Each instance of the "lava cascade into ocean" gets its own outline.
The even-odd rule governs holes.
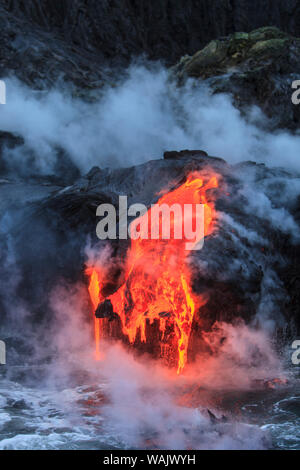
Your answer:
[[[194,315],[207,301],[205,295],[196,294],[192,288],[192,274],[187,259],[190,251],[186,249],[188,242],[192,250],[200,243],[202,238],[212,234],[216,228],[216,212],[213,198],[207,195],[209,190],[218,188],[218,175],[203,176],[192,174],[178,187],[162,195],[156,204],[151,206],[147,213],[137,218],[131,226],[131,244],[125,264],[125,282],[111,295],[106,297],[101,293],[105,274],[101,267],[87,264],[86,274],[89,278],[89,291],[91,302],[95,311],[99,305],[106,300],[110,301],[114,312],[121,321],[123,335],[128,338],[130,344],[134,344],[139,333],[140,341],[144,343],[150,340],[147,336],[147,323],[159,322],[160,357],[164,358],[171,353],[164,340],[167,334],[168,341],[177,352],[177,373],[181,374],[187,362],[188,349]],[[187,237],[184,225],[188,223],[190,228],[195,227],[197,214],[195,210],[188,211],[188,216],[176,217],[176,211],[170,211],[170,238],[165,240],[162,225],[162,219],[153,217],[154,212],[164,207],[172,207],[174,204],[182,208],[181,215],[187,206],[194,207],[201,204],[203,208],[202,234],[196,231],[193,240]],[[95,318],[96,357],[100,359],[100,343],[102,331],[100,318]],[[156,220],[156,236],[153,240],[153,220]]]

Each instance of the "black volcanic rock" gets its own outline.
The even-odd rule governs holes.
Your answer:
[[[299,257],[299,246],[291,234],[285,230],[284,219],[280,225],[274,223],[274,217],[293,217],[297,228],[297,198],[288,196],[288,188],[296,177],[280,169],[269,169],[264,165],[257,165],[251,162],[233,166],[227,164],[224,160],[207,156],[200,152],[193,151],[193,156],[186,153],[184,158],[154,160],[135,167],[112,170],[93,170],[93,186],[83,188],[80,180],[73,185],[50,193],[46,198],[43,193],[34,201],[29,201],[22,210],[20,229],[16,226],[11,231],[16,250],[19,268],[26,272],[30,262],[30,273],[25,277],[26,291],[32,296],[46,285],[54,285],[61,276],[74,280],[83,278],[84,246],[88,238],[101,249],[102,242],[98,240],[95,233],[97,224],[96,209],[99,204],[109,202],[118,208],[118,194],[128,194],[128,205],[138,202],[149,206],[156,202],[162,189],[170,191],[182,183],[192,171],[201,172],[206,179],[213,172],[219,176],[219,188],[214,191],[215,205],[219,215],[217,230],[206,239],[202,250],[191,253],[190,260],[194,275],[193,287],[196,292],[209,294],[209,300],[201,311],[201,326],[208,331],[216,320],[231,322],[235,317],[250,321],[257,313],[273,320],[280,329],[287,318],[291,332],[300,324],[298,315],[299,301],[297,293],[298,280],[297,261]],[[111,271],[101,289],[111,295],[123,282],[122,267],[130,241],[112,240]],[[259,200],[269,200],[275,213],[270,214],[259,207]],[[4,182],[2,188],[2,199],[6,199]],[[48,269],[40,272],[41,261]],[[249,186],[256,196],[248,195]],[[43,247],[44,238],[49,242]],[[6,189],[11,191],[11,182]],[[39,282],[35,275],[39,272]]]
[[[168,151],[164,152],[164,159],[168,160],[173,159],[183,158],[196,157],[195,156],[200,158],[204,156],[208,156],[207,152],[206,152],[202,150],[183,150],[181,151]]]
[[[95,51],[86,50],[82,47],[77,47],[63,39],[52,30],[38,26],[34,21],[30,21],[20,13],[21,9],[12,14],[6,10],[1,1],[0,8],[0,78],[11,76],[16,77],[29,86],[37,90],[42,90],[66,81],[72,84],[74,88],[74,95],[79,96],[85,89],[85,98],[88,91],[92,91],[96,88],[101,88],[103,81],[111,81],[111,75],[103,62],[103,58]]]
[[[24,144],[24,139],[21,137],[17,135],[8,132],[2,131],[0,129],[0,156],[2,156],[4,150],[7,149],[11,149],[15,148]],[[0,171],[2,176],[6,174],[7,168],[6,162],[3,161],[3,157],[0,160]]]
[[[272,129],[285,128],[298,131],[300,123],[300,107],[292,103],[292,83],[300,77],[300,38],[293,37],[274,27],[265,27],[249,32],[240,32],[212,41],[191,57],[186,55],[180,61],[172,70],[179,82],[183,82],[188,76],[206,82],[214,93],[230,93],[233,97],[234,105],[243,111],[252,105],[258,105],[269,119],[268,127]]]
[[[48,0],[2,0],[2,6],[33,27],[39,27],[41,33],[50,33],[68,44],[78,51],[95,52],[102,60],[109,59],[116,62],[145,52],[151,59],[164,59],[170,64],[186,53],[193,54],[212,39],[238,31],[249,31],[267,24],[276,26],[288,33],[300,36],[300,6],[298,0],[241,0],[237,2],[230,0],[178,0],[174,3],[167,0],[113,0],[62,0],[58,1]]]

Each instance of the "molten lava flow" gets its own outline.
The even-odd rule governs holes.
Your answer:
[[[90,276],[90,283],[88,288],[91,300],[95,311],[97,308],[100,301],[100,294],[99,279],[97,271],[94,269],[87,269],[86,274]],[[96,350],[95,352],[96,360],[100,360],[100,320],[95,317],[95,340]]]
[[[114,312],[118,314],[122,323],[123,333],[128,336],[130,343],[134,343],[139,331],[141,342],[147,342],[146,329],[147,320],[151,325],[156,319],[159,323],[160,334],[163,341],[166,330],[173,330],[172,340],[176,346],[178,353],[178,374],[182,371],[187,361],[187,354],[193,319],[195,312],[207,302],[203,297],[195,294],[191,287],[191,273],[186,258],[189,253],[186,249],[187,241],[195,246],[202,237],[197,233],[192,241],[186,237],[183,225],[187,222],[184,217],[177,217],[176,212],[171,212],[170,221],[170,236],[167,240],[163,234],[161,218],[156,219],[156,225],[153,229],[154,212],[165,205],[169,207],[177,203],[182,209],[182,214],[186,205],[204,204],[204,225],[203,236],[212,234],[215,215],[214,203],[207,201],[207,190],[218,187],[218,179],[214,176],[205,184],[202,178],[191,176],[186,182],[176,189],[163,195],[156,204],[149,209],[147,213],[135,220],[131,227],[131,247],[128,254],[125,270],[125,282],[113,295],[109,296]],[[99,301],[99,283],[103,285],[104,277],[98,267],[89,269],[90,281],[89,291],[95,310]],[[196,214],[192,213],[189,221],[194,228]],[[160,236],[153,240],[153,233],[157,233],[157,229]],[[165,352],[161,347],[161,356]],[[178,236],[181,230],[182,236]]]

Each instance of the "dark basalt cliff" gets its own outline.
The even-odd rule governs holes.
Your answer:
[[[287,34],[275,27],[263,27],[250,32],[251,33],[240,32],[212,41],[192,56],[184,55],[177,65],[172,68],[179,83],[184,82],[187,77],[192,77],[196,79],[205,80],[214,93],[227,93],[232,94],[234,105],[242,111],[253,104],[258,105],[269,119],[268,125],[272,130],[280,128],[287,128],[298,131],[300,120],[300,108],[292,103],[291,97],[292,93],[291,85],[300,75],[300,39]]]
[[[36,25],[44,32],[51,32],[79,51],[83,49],[96,53],[103,59],[120,60],[145,53],[152,59],[165,59],[169,64],[173,63],[184,54],[193,54],[212,39],[238,31],[248,31],[267,25],[276,26],[286,32],[300,37],[300,5],[298,0],[238,0],[131,0],[2,0],[1,4],[16,16],[32,25]]]

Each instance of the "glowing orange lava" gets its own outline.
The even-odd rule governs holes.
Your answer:
[[[211,234],[214,228],[215,212],[214,203],[207,200],[207,190],[218,187],[218,181],[215,175],[204,181],[203,177],[192,175],[186,182],[174,190],[163,195],[156,204],[149,209],[147,213],[137,219],[131,228],[131,236],[135,233],[143,233],[143,238],[131,239],[131,246],[127,257],[125,269],[125,282],[116,292],[108,297],[112,304],[114,312],[118,314],[121,320],[123,333],[128,336],[130,343],[134,343],[139,331],[141,342],[147,342],[146,331],[146,324],[158,320],[162,340],[168,326],[168,332],[173,327],[174,333],[172,337],[178,351],[177,372],[180,373],[185,367],[192,324],[195,312],[206,303],[205,298],[194,293],[191,287],[191,273],[186,257],[191,253],[185,248],[188,241],[193,247],[200,241],[199,232],[192,240],[186,237],[184,227],[178,226],[186,223],[184,219],[176,217],[176,213],[171,212],[170,223],[171,238],[165,239],[162,231],[161,218],[156,219],[158,223],[159,235],[157,239],[153,239],[153,224],[151,220],[152,212],[164,205],[170,206],[177,204],[184,210],[185,205],[203,204],[204,208],[204,236]],[[99,268],[89,267],[87,273],[90,277],[89,291],[94,308],[96,309],[100,300],[100,286],[105,279]],[[99,354],[99,324],[96,324],[96,346]],[[195,211],[191,214],[190,221],[194,228],[196,215]],[[182,229],[181,239],[175,234]],[[165,353],[161,347],[161,356]],[[148,239],[144,236],[148,233]]]
[[[87,269],[86,274],[90,276],[89,292],[92,303],[95,311],[97,308],[100,301],[100,291],[98,274],[95,269]],[[96,347],[95,354],[96,360],[100,360],[100,320],[95,317],[95,343]]]

